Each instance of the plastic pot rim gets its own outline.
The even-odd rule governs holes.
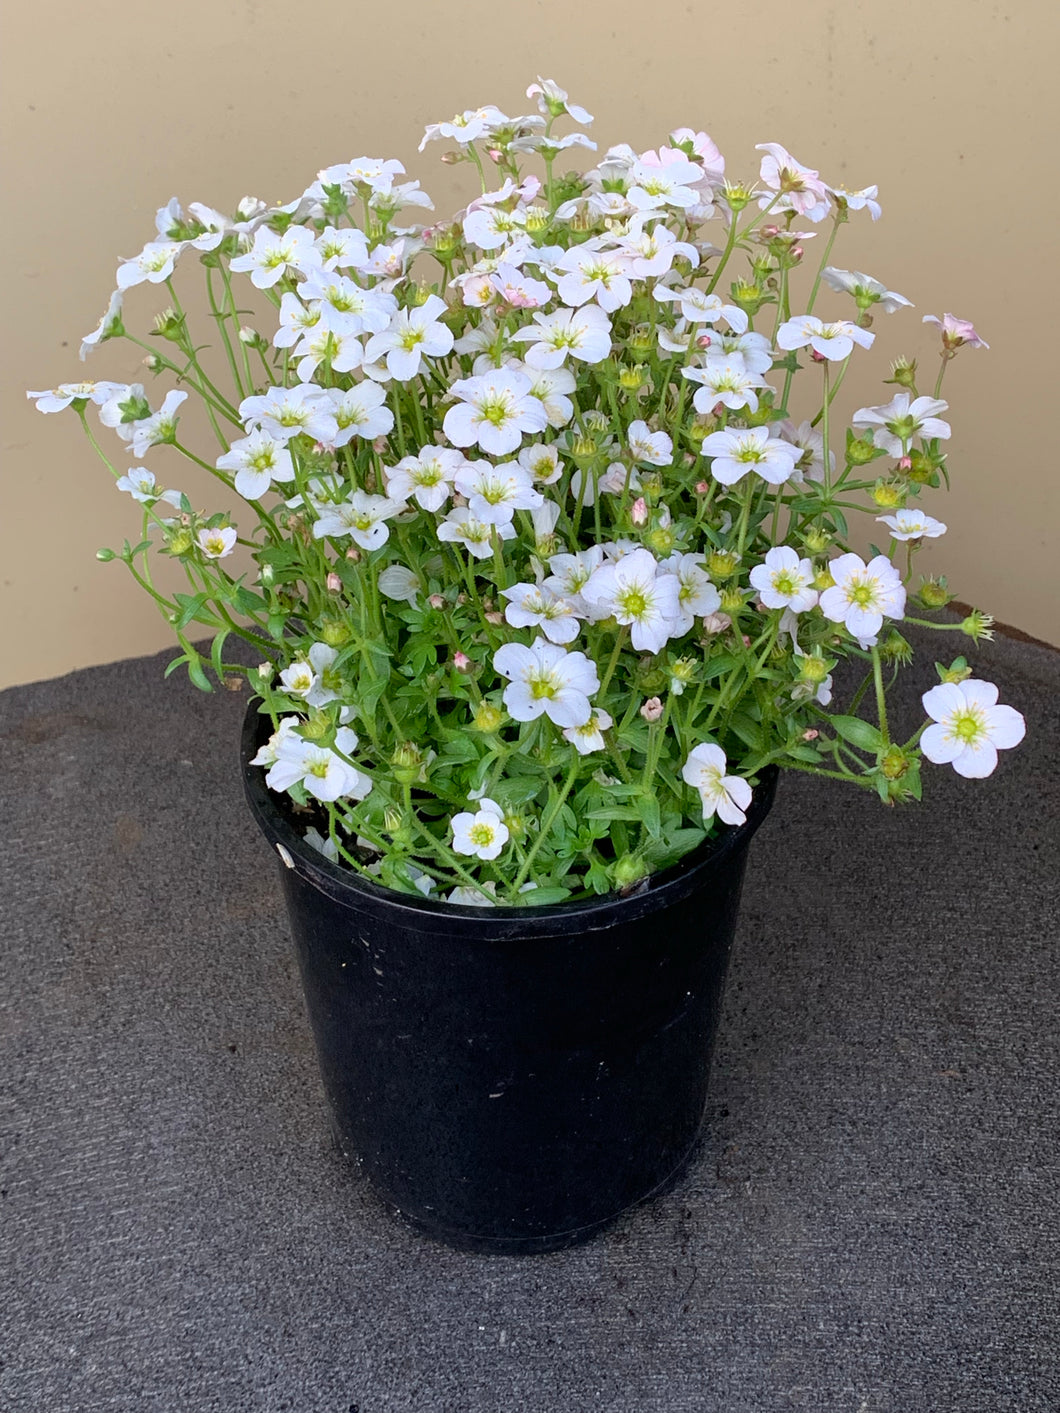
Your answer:
[[[703,842],[676,863],[648,877],[646,885],[627,895],[613,893],[571,903],[567,902],[536,907],[499,904],[493,907],[457,904],[407,894],[364,879],[331,860],[305,841],[265,783],[265,767],[249,763],[272,730],[269,715],[258,712],[257,698],[248,704],[241,733],[241,764],[246,800],[259,826],[284,863],[334,901],[374,911],[399,912],[404,925],[426,931],[492,940],[500,933],[547,937],[607,928],[617,922],[647,916],[688,895],[706,876],[725,867],[730,855],[747,843],[763,822],[773,803],[779,772],[774,764],[761,770],[744,825],[726,827],[720,834]]]

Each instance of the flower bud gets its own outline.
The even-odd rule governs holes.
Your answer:
[[[351,639],[352,633],[347,623],[339,619],[325,619],[320,626],[320,633],[321,641],[334,648],[338,648],[347,644]]]
[[[802,537],[804,546],[811,555],[823,554],[831,542],[832,535],[821,527],[812,526],[805,531]]]
[[[724,579],[732,576],[737,570],[739,563],[739,558],[734,552],[728,551],[714,550],[707,559],[707,568],[711,577],[715,579]]]
[[[820,734],[818,730],[810,728],[806,730],[802,733],[801,739],[808,743],[818,739]]]
[[[643,497],[638,497],[633,503],[630,510],[631,521],[634,526],[641,527],[648,523],[649,515],[647,504]]]
[[[261,566],[260,574],[259,578],[262,585],[268,587],[273,583],[275,575],[274,565],[267,563]]]
[[[258,332],[249,326],[242,326],[239,330],[238,335],[240,342],[249,348],[263,352],[267,352],[269,348],[268,341]]]
[[[890,745],[884,753],[880,762],[879,768],[884,777],[890,781],[897,781],[907,774],[913,763],[913,758],[898,745]]]
[[[710,636],[723,632],[731,626],[731,617],[724,613],[713,613],[704,616],[702,624],[705,635]]]
[[[944,607],[956,597],[948,591],[945,577],[932,577],[922,581],[917,592],[918,599],[927,608],[939,608]]]
[[[847,441],[846,452],[847,457],[852,464],[856,466],[867,464],[877,457],[877,449],[870,438],[849,437]]]
[[[959,684],[972,676],[972,670],[964,657],[959,657],[946,669],[939,663],[934,664],[941,683],[948,683]]]
[[[872,498],[877,506],[884,509],[891,509],[903,506],[907,496],[907,487],[901,480],[887,480],[880,478],[876,482],[872,492]]]
[[[345,553],[346,560],[353,563],[358,563],[362,558],[361,551],[355,546],[350,546]]]
[[[505,621],[503,613],[494,610],[484,612],[484,617],[485,621],[495,626],[501,624]]]
[[[335,593],[341,591],[342,587],[342,582],[338,574],[332,571],[327,574],[326,579],[326,586],[329,591]]]
[[[620,892],[626,892],[632,889],[636,883],[648,875],[649,869],[645,861],[637,855],[627,853],[619,858],[611,867],[610,874],[613,881]]]
[[[660,720],[664,711],[663,703],[659,697],[655,696],[645,701],[640,709],[640,713],[644,720],[650,723],[654,723]]]
[[[502,724],[505,718],[503,711],[495,705],[484,700],[477,704],[472,714],[472,728],[478,731],[489,734],[496,732]]]
[[[446,599],[441,593],[433,593],[428,598],[428,603],[430,607],[436,610],[444,609],[446,605]]]
[[[466,654],[457,649],[453,656],[453,664],[457,671],[464,673],[468,672],[471,667],[471,660]]]
[[[667,556],[672,552],[675,542],[674,532],[668,527],[661,526],[652,530],[646,538],[648,546],[658,555]]]
[[[95,552],[97,560],[101,562],[111,562],[117,557],[114,551],[108,548],[101,548]]]
[[[257,675],[262,685],[268,685],[273,680],[274,669],[271,663],[263,662],[256,669]]]
[[[461,154],[455,151],[446,151],[441,155],[440,160],[444,165],[455,165],[462,160]]]
[[[162,371],[165,365],[163,359],[158,355],[154,353],[150,353],[142,360],[144,365],[153,373],[158,373]]]
[[[696,482],[694,489],[697,495],[706,495],[710,489],[710,483],[704,480]]]
[[[909,665],[913,660],[913,649],[910,643],[895,629],[891,629],[879,643],[879,653],[883,661],[903,665]]]
[[[390,763],[393,768],[394,776],[398,783],[405,785],[411,785],[421,778],[424,768],[424,756],[420,748],[414,742],[403,742],[396,747],[390,758]]]

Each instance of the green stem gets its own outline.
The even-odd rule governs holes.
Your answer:
[[[574,784],[579,768],[581,758],[572,746],[572,762],[563,786],[540,829],[528,855],[510,890],[513,897],[517,896],[520,888],[525,881],[535,860]]]

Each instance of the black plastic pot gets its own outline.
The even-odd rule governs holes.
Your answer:
[[[550,1251],[582,1241],[631,1206],[665,1189],[686,1166],[703,1120],[711,1056],[749,842],[772,804],[777,772],[769,770],[756,792],[745,823],[660,874],[639,894],[537,908],[475,908],[423,900],[366,883],[307,845],[264,783],[264,769],[247,764],[268,732],[268,721],[250,708],[243,731],[244,782],[251,811],[278,853],[307,1002],[337,1139],[386,1201],[419,1229],[460,1249],[512,1254]]]

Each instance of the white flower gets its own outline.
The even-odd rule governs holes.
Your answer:
[[[700,793],[704,820],[711,819],[716,812],[722,821],[731,825],[742,825],[746,819],[745,811],[751,803],[752,790],[749,784],[742,778],[725,774],[727,763],[725,753],[720,746],[710,743],[702,743],[691,751],[682,768],[682,778]]]
[[[463,222],[464,239],[470,244],[487,251],[496,250],[507,245],[525,229],[526,221],[525,210],[519,206],[510,211],[493,204],[479,206],[469,211]]]
[[[552,79],[542,79],[539,75],[538,82],[529,86],[526,92],[526,97],[535,98],[540,112],[545,115],[557,116],[564,111],[577,123],[587,126],[593,122],[593,117],[584,107],[569,102],[567,92],[561,88]]]
[[[536,443],[522,449],[518,457],[518,463],[529,474],[536,485],[550,485],[559,480],[563,469],[560,463],[558,450],[554,444]]]
[[[318,301],[324,325],[337,332],[350,334],[379,333],[387,329],[398,308],[396,299],[391,293],[379,287],[366,289],[350,278],[331,272],[318,270],[299,287],[302,300]]]
[[[501,299],[513,308],[524,308],[533,309],[550,302],[553,293],[550,286],[523,273],[511,265],[502,263],[488,277],[488,283]]]
[[[259,226],[254,235],[250,252],[231,259],[230,268],[233,272],[250,273],[252,282],[259,289],[272,287],[290,271],[305,274],[321,265],[321,256],[314,243],[314,233],[304,226],[293,224],[285,231],[279,234],[263,226]]]
[[[534,489],[529,475],[518,463],[508,462],[495,466],[486,460],[467,461],[455,475],[455,489],[467,498],[471,514],[477,519],[488,524],[510,524],[516,509],[534,509],[543,503],[542,494]]]
[[[117,271],[116,283],[120,293],[145,281],[157,284],[167,280],[173,271],[175,261],[179,257],[182,247],[181,242],[167,241],[149,242],[138,255],[122,262]]]
[[[273,790],[285,790],[300,780],[308,792],[325,802],[348,796],[363,798],[372,788],[371,780],[329,748],[303,739],[291,731],[276,746],[276,760],[266,777],[266,784]],[[351,728],[341,727],[336,730],[335,748],[348,756],[356,748],[357,738]]]
[[[326,270],[340,269],[348,267],[359,268],[368,260],[368,248],[366,238],[361,230],[353,226],[338,228],[327,226],[316,238],[315,243],[322,267]]]
[[[118,335],[122,328],[122,316],[123,294],[119,288],[112,293],[106,309],[97,327],[82,339],[79,352],[79,356],[82,361],[102,342]]]
[[[497,535],[502,541],[514,538],[517,532],[511,523],[489,523],[476,518],[469,506],[452,509],[436,531],[441,541],[461,543],[475,558],[484,559],[490,556],[493,550],[493,534]]]
[[[577,727],[589,721],[591,713],[589,698],[600,687],[595,665],[581,653],[569,653],[559,646],[538,638],[530,648],[516,643],[506,643],[494,653],[493,664],[496,671],[510,680],[502,695],[505,705],[514,721],[534,720],[543,713],[558,727]]]
[[[319,708],[338,698],[342,684],[339,674],[334,671],[334,664],[338,656],[337,650],[322,642],[314,642],[308,651],[307,660],[297,660],[278,674],[285,690],[290,695],[300,697],[311,707]]]
[[[131,390],[128,385],[109,382],[86,382],[64,383],[53,389],[26,392],[26,397],[35,401],[37,410],[48,415],[67,409],[75,401],[90,401],[102,407],[116,399],[119,393],[123,401],[125,395],[135,390],[142,396],[143,388],[138,384]],[[104,424],[110,426],[116,426],[120,420],[120,413],[116,419]]]
[[[742,360],[708,359],[703,368],[685,366],[681,371],[684,377],[701,385],[694,394],[693,403],[697,411],[707,414],[719,403],[735,411],[747,406],[753,413],[759,409],[756,389],[767,386],[763,377],[747,369]]]
[[[809,420],[805,420],[796,427],[790,419],[786,419],[775,425],[781,438],[791,443],[801,453],[794,472],[796,481],[807,480],[819,482],[824,479],[824,449],[823,434],[815,429]],[[829,468],[834,471],[836,459],[834,452],[829,451]]]
[[[482,891],[477,888],[466,886],[459,886],[452,889],[446,897],[448,903],[462,906],[493,907],[497,905],[493,897],[484,896]],[[495,893],[496,884],[491,880],[482,885],[489,894]]]
[[[334,165],[319,171],[317,180],[321,185],[321,197],[325,186],[338,184],[352,194],[358,186],[366,187],[373,193],[385,193],[391,190],[394,177],[405,173],[405,166],[398,159],[381,159],[362,156],[348,162]]]
[[[355,490],[347,501],[338,505],[326,507],[313,526],[313,536],[318,539],[326,537],[340,538],[349,535],[357,545],[367,550],[374,550],[384,544],[390,535],[386,521],[404,509],[403,503],[386,497]]]
[[[582,725],[565,728],[562,733],[565,739],[572,744],[581,756],[600,750],[606,749],[606,743],[602,733],[610,728],[613,723],[611,716],[601,708],[594,708],[587,722]]]
[[[317,440],[331,443],[336,431],[335,420],[325,390],[310,384],[301,384],[290,388],[278,387],[269,388],[265,394],[248,397],[239,405],[239,415],[245,424],[265,430],[285,445],[292,437],[303,433]]]
[[[973,678],[959,683],[943,683],[926,692],[922,698],[924,709],[934,723],[922,733],[921,747],[926,758],[936,764],[951,763],[958,774],[967,778],[982,778],[991,774],[996,767],[998,749],[1014,748],[1025,736],[1025,722],[1021,713],[1006,705],[997,705],[998,688],[993,684]]]
[[[419,578],[412,570],[403,565],[391,563],[378,576],[378,585],[380,592],[389,598],[398,601],[404,600],[414,607],[417,603],[421,589]]]
[[[317,326],[307,331],[295,350],[295,356],[299,358],[297,369],[299,380],[308,383],[322,362],[335,372],[343,373],[350,372],[360,367],[364,361],[364,350],[357,337],[346,331],[338,332],[319,322]]]
[[[237,538],[237,531],[231,527],[223,527],[209,528],[204,527],[198,531],[197,539],[200,548],[207,557],[213,559],[223,558],[233,552]]]
[[[235,472],[235,490],[246,500],[257,500],[269,490],[273,481],[288,482],[295,477],[290,453],[283,442],[259,428],[245,438],[234,441],[227,453],[218,458],[216,465],[220,469]]]
[[[911,400],[909,392],[903,390],[895,395],[889,404],[862,408],[855,412],[852,422],[853,426],[861,428],[873,428],[873,443],[897,458],[906,454],[913,437],[948,439],[952,433],[949,424],[939,419],[938,414],[947,410],[948,404],[943,400],[924,396]]]
[[[900,620],[904,614],[906,594],[899,572],[885,555],[877,555],[866,564],[857,554],[847,553],[832,561],[828,567],[836,584],[820,594],[820,607],[826,618],[834,622],[842,622],[863,648],[874,645],[884,617]]]
[[[599,619],[609,616],[606,611],[596,611],[583,598],[581,592],[603,560],[603,549],[595,545],[588,549],[574,554],[564,553],[553,555],[548,562],[553,574],[544,580],[544,586],[558,596],[569,600],[578,616]]]
[[[604,311],[612,312],[632,301],[632,285],[628,276],[630,257],[620,251],[603,251],[596,248],[591,240],[564,253],[556,262],[554,267],[559,297],[567,305],[579,307],[594,299]]]
[[[701,445],[701,453],[712,458],[711,473],[716,480],[725,485],[735,484],[751,469],[771,485],[780,485],[791,476],[799,457],[798,449],[782,439],[771,439],[767,426],[748,429],[728,429],[712,433],[704,439]]]
[[[505,619],[514,627],[538,627],[552,643],[567,644],[578,635],[579,625],[570,602],[543,585],[522,583],[501,591],[503,596],[509,600],[505,610]]]
[[[319,301],[313,301],[307,306],[294,293],[286,292],[282,296],[278,317],[279,327],[272,340],[274,347],[292,347],[309,331],[319,326],[322,317]]]
[[[181,493],[176,490],[159,491],[156,486],[156,478],[151,471],[143,467],[132,467],[125,476],[120,477],[115,484],[117,489],[130,493],[134,499],[143,504],[153,504],[158,500],[163,500],[179,510],[181,504]]]
[[[699,265],[699,256],[694,246],[680,240],[665,226],[657,223],[654,227],[644,229],[645,213],[638,213],[630,223],[629,233],[622,238],[620,249],[630,257],[630,273],[637,279],[654,279],[667,273],[678,256],[685,257],[693,267]]]
[[[550,370],[544,370],[525,367],[525,373],[529,380],[529,395],[540,402],[549,426],[553,428],[562,428],[572,419],[574,410],[572,400],[566,395],[576,389],[576,378],[568,367],[560,367]]]
[[[596,569],[582,591],[582,597],[620,624],[632,625],[631,641],[635,650],[656,653],[678,632],[680,585],[677,575],[659,571],[660,566],[648,550],[638,547],[620,559],[608,562]]]
[[[850,210],[868,209],[873,221],[878,220],[882,214],[881,207],[876,198],[878,194],[878,185],[874,184],[855,192],[851,192],[841,186],[837,187],[827,186],[826,190],[836,199],[843,202]]]
[[[889,290],[881,283],[872,277],[859,271],[847,271],[832,267],[822,269],[822,278],[833,290],[852,294],[861,306],[879,305],[885,313],[892,313],[901,307],[913,307],[912,302],[900,294]]]
[[[427,142],[440,139],[448,139],[466,146],[479,140],[495,128],[503,126],[510,120],[492,104],[476,110],[468,110],[455,116],[451,121],[427,125],[418,150],[422,151]]]
[[[657,284],[654,291],[654,298],[661,302],[675,302],[679,305],[682,317],[692,323],[702,322],[713,324],[724,318],[736,334],[743,335],[748,329],[748,315],[737,306],[725,304],[719,295],[710,294],[696,286],[673,286]],[[762,335],[756,336],[766,342]]]
[[[384,353],[387,367],[392,376],[400,381],[408,381],[420,371],[422,356],[439,357],[449,353],[453,346],[453,335],[450,329],[438,321],[440,315],[446,312],[445,302],[432,293],[421,306],[401,310],[394,316],[388,329],[371,337],[364,348],[367,361],[376,362]]]
[[[424,446],[416,456],[410,455],[401,459],[395,468],[386,471],[387,491],[391,496],[401,500],[414,498],[423,509],[433,512],[440,510],[450,496],[457,472],[467,464],[461,452],[435,446]]]
[[[394,425],[394,414],[386,404],[386,393],[374,382],[364,381],[347,390],[329,389],[325,395],[330,402],[336,430],[329,438],[326,434],[318,438],[329,445],[340,447],[350,442],[355,435],[368,441],[390,432]]]
[[[797,614],[813,608],[818,603],[818,592],[813,588],[814,572],[811,561],[807,558],[800,559],[796,551],[788,546],[778,546],[768,550],[763,563],[752,568],[749,577],[751,585],[758,591],[763,604],[770,609],[788,609]]]
[[[688,159],[683,151],[664,147],[658,154],[647,153],[633,164],[628,175],[629,188],[626,193],[627,200],[637,209],[643,211],[657,210],[666,206],[688,209],[700,203],[701,197],[697,189],[703,177],[703,168]]]
[[[452,817],[451,824],[453,835],[452,847],[457,854],[471,855],[483,860],[492,860],[498,856],[509,837],[509,830],[503,821],[503,812],[499,805],[487,797],[477,801],[479,807],[477,813],[463,812]]]
[[[635,461],[661,467],[669,467],[673,461],[673,443],[669,435],[664,432],[651,432],[646,421],[638,420],[630,424],[628,432],[628,444],[631,456]]]
[[[332,861],[337,862],[339,857],[337,842],[331,838],[323,836],[316,828],[311,826],[305,832],[303,837],[306,843]]]
[[[271,734],[268,741],[261,746],[249,764],[258,765],[271,765],[275,764],[279,747],[282,743],[296,728],[302,724],[299,717],[291,715],[283,717],[279,721],[277,729]],[[271,668],[266,665],[267,670],[271,672]]]
[[[873,333],[848,321],[842,320],[826,323],[811,315],[800,315],[786,321],[777,331],[776,342],[779,347],[790,351],[809,345],[823,358],[832,361],[845,359],[851,354],[854,342],[867,349],[876,339]]]
[[[714,613],[720,608],[721,598],[718,590],[711,582],[703,566],[703,556],[691,553],[673,555],[660,565],[660,571],[675,576],[679,587],[676,613],[672,636],[679,636],[693,628],[695,617],[705,617]]]
[[[524,433],[540,433],[549,423],[541,402],[531,395],[531,381],[524,373],[509,369],[498,369],[493,371],[454,382],[450,390],[460,401],[448,410],[443,423],[444,434],[453,445],[462,448],[477,444],[489,455],[507,455],[519,447]]]
[[[914,508],[899,509],[895,514],[876,517],[877,521],[885,523],[890,527],[892,538],[898,541],[906,541],[939,537],[945,533],[947,528],[945,524]]]
[[[594,304],[578,309],[562,308],[549,313],[538,312],[533,315],[534,324],[516,330],[511,336],[514,341],[530,342],[531,346],[526,353],[526,362],[531,368],[550,369],[559,367],[569,355],[587,363],[597,363],[608,357],[611,350],[611,322],[601,308]]]
[[[130,441],[134,456],[142,457],[150,447],[175,440],[177,420],[176,410],[189,395],[182,391],[172,390],[167,393],[161,408],[149,417],[118,425],[115,429],[123,440]]]

